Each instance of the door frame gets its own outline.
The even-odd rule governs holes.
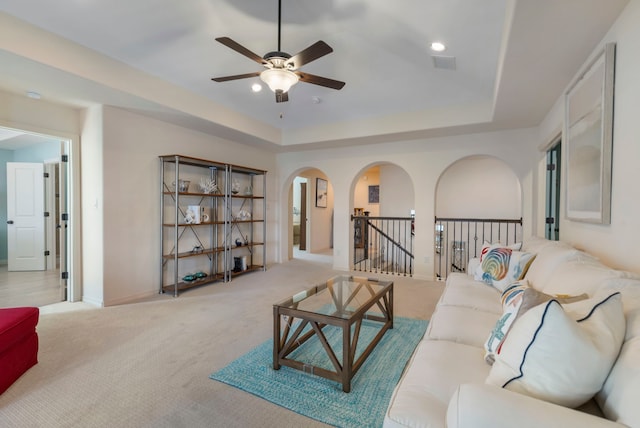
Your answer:
[[[561,137],[554,140],[552,144],[546,151],[545,157],[546,169],[545,198],[545,238],[551,240],[559,240],[561,211],[560,206],[561,185],[562,163],[562,140]]]
[[[46,250],[48,250],[48,255],[45,256],[45,270],[53,270],[57,269],[57,265],[56,261],[58,256],[56,243],[57,231],[56,227],[58,216],[55,200],[55,196],[58,191],[56,187],[56,170],[59,167],[60,159],[46,159],[44,162],[44,172],[49,176],[45,181],[45,212],[50,213],[45,219],[45,234]]]
[[[300,236],[299,251],[307,251],[308,245],[307,241],[309,236],[308,231],[308,180],[300,183]]]
[[[0,119],[0,126],[9,129],[43,136],[67,142],[68,169],[68,195],[68,247],[67,252],[68,256],[67,267],[68,265],[67,298],[68,302],[82,301],[81,254],[81,233],[82,228],[81,219],[80,164],[80,135],[67,133],[22,123],[15,123]]]

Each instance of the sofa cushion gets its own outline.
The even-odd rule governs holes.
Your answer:
[[[577,257],[580,252],[569,245],[559,241],[549,241],[550,244],[541,246],[527,272],[525,277],[533,287],[542,291],[558,266],[569,259]]]
[[[602,389],[596,396],[596,400],[606,417],[631,427],[640,427],[640,413],[637,406],[640,401],[640,281],[627,279],[605,281],[605,290],[621,292],[626,324],[625,340],[618,357]]]
[[[482,348],[447,341],[429,340],[422,340],[417,347],[392,395],[385,417],[384,428],[397,427],[445,427],[447,407],[450,400],[456,390],[461,383],[482,383],[489,372],[489,368],[482,359]]]
[[[571,314],[565,312],[558,301],[552,300],[529,310],[514,324],[499,353],[487,379],[487,383],[499,386],[563,406],[576,407],[586,402],[600,390],[619,352],[625,333],[625,322],[620,293],[615,293],[603,298],[599,297],[575,304],[578,311]]]
[[[472,276],[460,273],[450,273],[447,279],[447,284],[439,300],[438,305],[454,306],[461,306],[492,313],[498,314],[502,314],[502,307],[500,303],[500,292],[493,287],[481,282],[475,281]]]
[[[435,340],[444,340],[471,345],[483,349],[484,342],[487,334],[493,327],[499,317],[499,314],[481,311],[466,307],[456,306],[443,306],[439,305],[432,316],[424,338]]]
[[[576,254],[574,258],[568,260],[561,264],[554,270],[553,274],[544,285],[541,290],[549,294],[577,294],[585,292],[592,295],[603,286],[604,282],[610,279],[622,278],[633,274],[622,271],[613,269],[603,264],[595,258],[585,253],[580,252]]]
[[[547,246],[556,244],[557,241],[550,240],[536,236],[530,236],[523,240],[523,244],[521,250],[534,253],[536,254],[540,252]]]
[[[584,411],[571,409],[540,400],[490,385],[476,384],[469,383],[461,385],[452,398],[447,411],[447,428],[514,428],[548,428],[552,427],[559,428],[627,428],[603,418],[601,414],[594,415]]]

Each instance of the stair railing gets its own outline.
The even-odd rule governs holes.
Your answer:
[[[467,218],[443,218],[435,217],[434,245],[435,265],[435,275],[438,280],[445,280],[450,272],[466,272],[468,263],[471,258],[479,257],[484,242],[495,243],[499,242],[506,245],[510,245],[517,242],[522,242],[522,219],[489,219]]]
[[[352,215],[354,239],[353,244],[353,269],[357,271],[375,272],[376,273],[412,276],[414,267],[414,217],[374,217],[366,215],[358,216]]]

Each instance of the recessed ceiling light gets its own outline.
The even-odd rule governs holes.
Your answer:
[[[37,92],[33,91],[27,91],[26,93],[27,97],[34,99],[41,99],[41,94]]]
[[[255,92],[260,92],[262,88],[262,86],[258,83],[254,83],[252,86],[252,91]]]
[[[312,101],[314,104],[318,104],[321,103],[321,99],[319,97],[315,96],[312,97]]]
[[[431,48],[433,51],[440,52],[444,51],[446,48],[446,47],[443,43],[439,42],[435,42],[431,43]]]

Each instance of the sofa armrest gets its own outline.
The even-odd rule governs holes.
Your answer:
[[[447,428],[473,428],[477,427],[510,428],[515,426],[519,428],[558,427],[604,428],[625,427],[625,425],[572,409],[560,406],[531,397],[486,384],[462,384],[458,388],[449,402],[447,413]]]

